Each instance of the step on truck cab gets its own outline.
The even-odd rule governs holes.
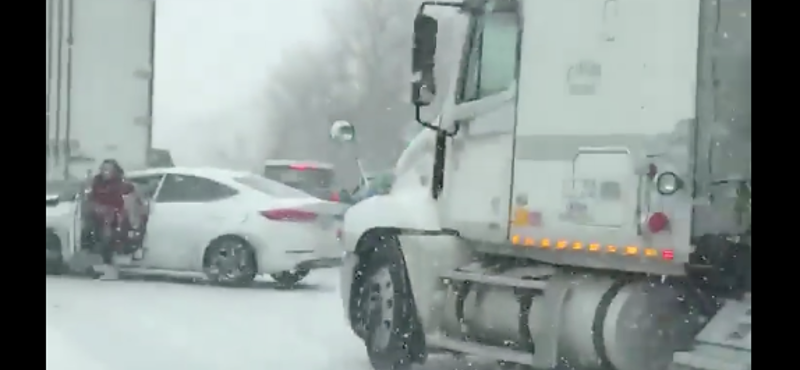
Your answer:
[[[375,370],[406,369],[433,353],[447,352],[536,369],[699,370],[750,369],[750,156],[751,0],[468,0],[424,2],[415,20],[412,95],[419,123],[427,129],[414,138],[396,165],[396,183],[389,194],[368,198],[346,212],[341,240],[347,253],[342,274],[342,293],[349,323],[364,342]],[[434,75],[440,23],[429,14],[432,7],[444,7],[466,19],[467,30],[459,67],[444,79]],[[421,111],[437,97],[446,101],[435,122],[426,122]],[[353,128],[335,124],[330,135],[341,141],[353,140]]]

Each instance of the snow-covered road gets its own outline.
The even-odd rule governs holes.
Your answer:
[[[61,277],[46,277],[46,361],[48,370],[184,370],[256,370],[275,369],[308,370],[371,370],[362,345],[345,324],[338,292],[336,270],[313,272],[304,288],[288,291],[277,290],[266,281],[253,288],[233,289],[170,281],[127,280],[107,282]],[[443,357],[421,367],[417,370],[465,370],[472,367]]]

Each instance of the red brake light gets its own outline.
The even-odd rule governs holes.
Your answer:
[[[666,214],[660,212],[656,212],[651,215],[647,220],[647,224],[648,230],[652,233],[658,233],[666,229],[669,225],[669,219]]]
[[[330,200],[334,202],[340,202],[341,199],[339,193],[337,192],[333,192],[331,195],[331,196]]]
[[[292,209],[278,209],[274,210],[264,211],[260,214],[270,220],[276,221],[287,222],[312,222],[316,220],[318,216],[316,213],[311,212],[302,210]]]
[[[313,167],[308,165],[302,164],[293,164],[289,166],[290,169],[295,170],[302,171],[314,169]]]

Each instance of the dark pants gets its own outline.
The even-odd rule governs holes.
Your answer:
[[[90,219],[88,230],[91,234],[91,238],[90,242],[92,246],[93,251],[102,257],[103,263],[108,264],[112,264],[114,255],[123,235],[124,231],[119,229],[120,223],[119,224],[120,217],[116,214],[94,214]]]

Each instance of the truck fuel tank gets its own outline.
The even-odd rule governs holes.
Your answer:
[[[446,303],[446,310],[441,329],[446,336],[497,348],[512,349],[534,355],[539,351],[556,351],[555,356],[562,365],[583,370],[614,368],[618,370],[665,370],[676,351],[685,350],[702,326],[703,320],[681,287],[647,280],[625,281],[609,276],[558,272],[550,276],[542,276],[542,268],[514,268],[493,277],[526,282],[527,288],[473,281],[452,283]],[[533,282],[539,283],[540,288],[531,288]],[[524,281],[523,277],[539,277]]]

